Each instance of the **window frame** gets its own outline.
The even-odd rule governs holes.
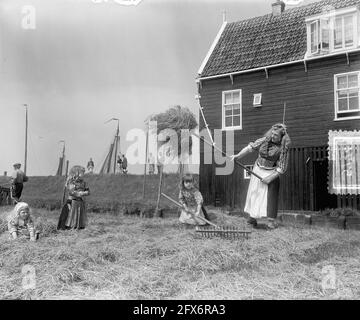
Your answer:
[[[236,89],[234,90],[230,90],[222,91],[222,106],[221,104],[222,112],[222,129],[223,131],[232,130],[242,130],[242,89]],[[233,93],[238,91],[239,95],[240,115],[240,125],[238,126],[225,126],[225,94],[229,93]],[[234,117],[234,115],[231,116]],[[234,104],[233,102],[232,105]]]
[[[261,107],[262,105],[262,93],[254,93],[253,96],[253,107]],[[256,104],[256,99],[259,99],[259,102],[257,103]]]
[[[325,55],[331,53],[343,52],[349,50],[357,48],[360,44],[360,29],[358,26],[358,20],[359,10],[355,7],[351,7],[347,8],[341,9],[332,12],[314,16],[307,17],[305,20],[307,27],[307,48],[306,57],[315,56],[319,54]],[[353,35],[353,42],[352,46],[346,47],[345,42],[345,17],[352,17]],[[342,32],[342,46],[338,48],[335,48],[335,22],[337,18],[341,18],[342,24],[341,30]],[[323,19],[328,21],[329,32],[328,33],[329,48],[323,48],[323,42],[322,44],[323,36]],[[311,31],[311,26],[316,23],[317,37],[318,41],[317,50],[312,52]]]
[[[309,23],[309,29],[310,47],[309,46],[311,55],[319,53],[319,47],[320,39],[319,34],[320,36],[319,28],[320,20],[316,20]],[[312,35],[311,28],[315,23],[315,35],[317,40],[316,51],[312,51],[313,46],[312,48],[311,35]]]
[[[334,115],[335,113],[334,121],[349,120],[356,119],[360,119],[360,115],[357,116],[339,117],[338,118],[338,114],[349,114],[355,112],[360,112],[360,70],[358,71],[354,71],[343,73],[338,74],[334,74]],[[353,74],[357,74],[358,78],[358,95],[359,105],[357,110],[351,110],[353,111],[348,110],[344,110],[340,111],[338,109],[338,95],[337,97],[338,90],[342,90],[337,88],[337,79],[342,76],[348,76]],[[349,88],[348,87],[344,90],[348,90]]]
[[[334,27],[334,32],[330,32],[330,37],[331,35],[330,42],[332,47],[332,51],[334,52],[345,51],[343,50],[353,49],[357,47],[357,16],[356,12],[354,13],[342,14],[334,17]],[[346,47],[345,40],[345,23],[344,21],[346,17],[352,17],[353,31],[353,45],[348,47]],[[341,18],[342,24],[342,46],[339,48],[335,48],[335,35],[334,37],[335,29],[335,23],[336,19],[338,19]]]

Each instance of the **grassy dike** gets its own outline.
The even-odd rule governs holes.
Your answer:
[[[120,210],[148,209],[155,207],[156,203],[159,177],[156,175],[146,177],[145,200],[142,196],[143,188],[143,175],[86,175],[85,179],[91,191],[91,195],[86,198],[88,210],[94,212],[116,212]],[[57,176],[35,176],[29,178],[28,182],[24,184],[22,200],[29,203],[32,207],[50,210],[58,210],[61,206],[61,200],[63,196],[65,178]],[[177,200],[179,190],[179,179],[177,174],[164,174],[163,181],[163,192]],[[166,199],[161,199],[161,208],[173,208],[173,205],[169,203]],[[9,178],[0,177],[0,185],[5,185]]]

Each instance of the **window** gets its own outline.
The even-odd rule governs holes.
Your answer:
[[[336,120],[356,117],[360,117],[360,102],[359,98],[360,94],[360,71],[356,72],[341,74],[335,75],[334,79],[335,97],[335,118]]]
[[[353,15],[349,15],[345,16],[339,17],[335,19],[334,36],[334,49],[343,49],[351,47],[353,47],[355,42],[354,28],[355,26],[354,19]]]
[[[241,90],[233,90],[231,91],[224,91],[222,99],[222,127],[224,130],[229,129],[242,129],[242,121],[241,98]]]
[[[307,55],[323,54],[336,51],[349,49],[350,48],[355,48],[357,45],[356,41],[357,37],[357,13],[356,8],[348,8],[344,10],[333,13],[330,13],[319,16],[306,19],[307,27],[308,46]]]
[[[330,43],[330,20],[328,19],[323,18],[318,20],[317,20],[310,23],[310,50],[311,54],[319,53],[320,51],[323,52],[327,52],[329,51]]]
[[[320,50],[325,51],[329,51],[330,43],[330,23],[329,19],[320,19]]]
[[[253,102],[253,106],[256,107],[261,106],[262,104],[262,93],[256,93],[255,95],[254,93]]]
[[[244,179],[249,179],[251,178],[251,174],[246,170],[244,168]],[[253,169],[253,165],[245,165],[245,167],[252,171]]]
[[[313,54],[318,52],[318,42],[319,44],[318,35],[319,31],[318,30],[318,21],[315,21],[310,24],[310,28],[311,46],[311,53]]]

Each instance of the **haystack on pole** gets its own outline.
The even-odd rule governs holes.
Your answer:
[[[182,147],[184,143],[182,140],[181,130],[194,130],[198,125],[195,115],[191,112],[188,108],[177,105],[168,109],[168,110],[162,113],[155,115],[150,118],[151,121],[156,121],[157,125],[157,135],[164,130],[174,130],[177,136],[177,141],[176,146],[172,145],[171,144],[174,140],[168,136],[167,140],[162,142],[162,144],[158,147],[160,148],[163,144],[170,143],[169,146],[173,154],[181,157],[183,153]],[[158,192],[158,196],[155,215],[158,216],[161,196],[161,192],[163,180],[163,170],[164,164],[160,162],[160,166],[158,168],[160,169],[159,180]],[[187,137],[187,143],[189,143],[189,148],[188,152],[191,153],[192,139],[191,141],[191,137]],[[182,171],[181,168],[181,163],[180,166],[180,171]]]
[[[102,174],[107,174],[111,173],[112,169],[114,174],[116,173],[116,159],[120,140],[119,129],[119,119],[117,118],[112,118],[104,122],[105,125],[111,121],[117,121],[117,128],[113,142],[111,143],[109,153],[108,153],[102,166],[100,172]],[[112,166],[112,160],[114,160],[113,168]]]

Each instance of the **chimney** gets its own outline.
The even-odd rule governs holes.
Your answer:
[[[283,1],[279,0],[278,0],[274,3],[272,3],[272,12],[273,16],[277,16],[281,15],[281,14],[285,9],[285,3]]]

